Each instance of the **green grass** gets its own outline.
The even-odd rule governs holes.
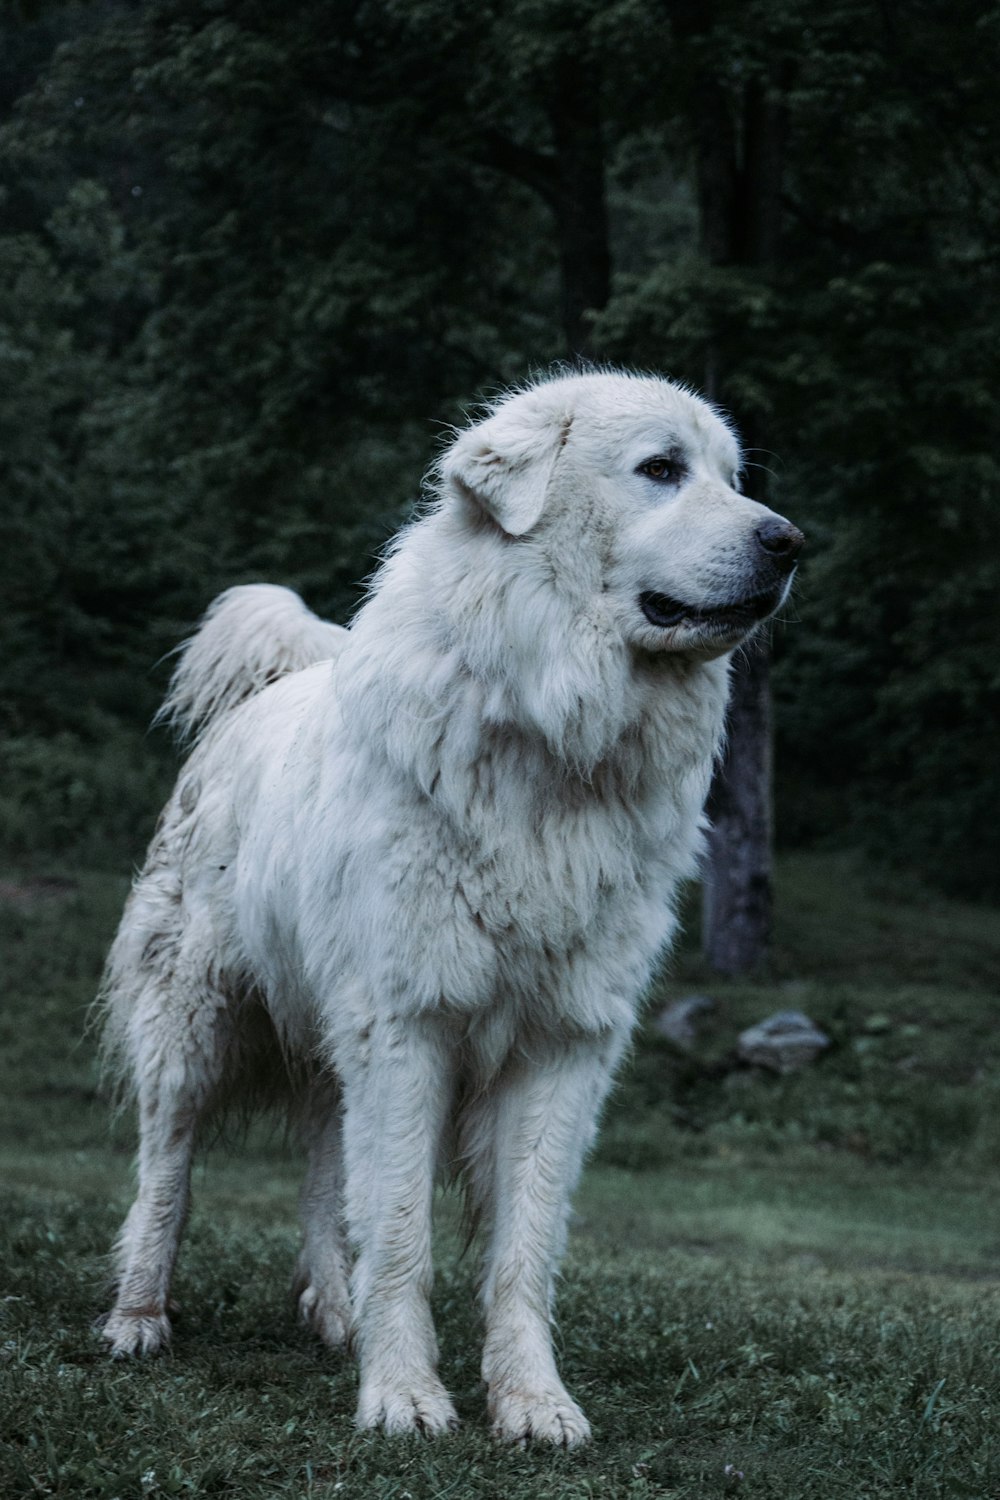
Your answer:
[[[499,1449],[488,1436],[479,1377],[474,1255],[461,1255],[455,1199],[440,1199],[436,1308],[444,1372],[464,1422],[459,1435],[445,1441],[392,1440],[352,1431],[356,1371],[296,1327],[286,1289],[296,1246],[297,1151],[262,1125],[238,1151],[206,1150],[196,1171],[195,1208],[175,1288],[182,1306],[172,1355],[150,1363],[109,1364],[89,1324],[103,1306],[107,1249],[130,1198],[131,1125],[110,1127],[83,1021],[127,882],[92,873],[51,884],[0,883],[4,1005],[0,1014],[0,1439],[0,1496],[138,1497],[168,1495],[259,1497],[509,1497],[799,1497],[1000,1497],[1000,1200],[997,1164],[1000,1051],[994,1020],[1000,929],[998,916],[873,879],[849,860],[789,860],[781,869],[775,962],[754,984],[721,983],[704,973],[693,947],[684,948],[656,1000],[697,988],[716,997],[718,1012],[690,1058],[645,1032],[612,1104],[602,1145],[579,1191],[558,1308],[562,1371],[594,1423],[595,1444],[577,1455]],[[735,1034],[749,1021],[789,1005],[808,1010],[835,1044],[807,1074],[779,1080],[734,1066]]]

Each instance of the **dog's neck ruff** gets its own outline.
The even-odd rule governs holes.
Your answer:
[[[489,551],[498,545],[495,534],[472,529],[440,510],[416,523],[398,539],[350,633],[352,641],[337,669],[338,693],[345,724],[372,748],[381,746],[398,771],[410,774],[429,795],[463,767],[475,768],[484,758],[510,757],[526,777],[540,757],[556,764],[565,789],[642,799],[643,784],[701,774],[707,779],[722,734],[729,661],[635,654],[603,611],[600,593],[589,596],[582,611],[579,594],[555,586],[546,550],[523,540],[508,542],[507,568],[498,571]],[[555,638],[562,646],[555,656],[546,644]]]

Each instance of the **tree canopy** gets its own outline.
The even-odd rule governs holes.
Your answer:
[[[166,670],[151,671],[221,587],[260,576],[299,587],[313,607],[344,619],[380,545],[409,510],[445,426],[483,395],[561,357],[609,359],[689,380],[737,414],[769,500],[808,531],[810,547],[793,607],[775,633],[780,838],[858,843],[962,891],[997,892],[990,811],[998,801],[998,459],[1000,8],[958,0],[837,0],[820,11],[801,0],[446,0],[290,0],[95,0],[8,13],[0,56],[0,450],[4,803],[15,849],[134,836],[153,808],[147,727]]]

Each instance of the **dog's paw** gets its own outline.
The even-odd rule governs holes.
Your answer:
[[[110,1345],[111,1358],[121,1359],[133,1356],[149,1356],[159,1353],[169,1346],[171,1335],[171,1327],[168,1315],[151,1307],[132,1311],[115,1308],[100,1327],[101,1338]]]
[[[298,1314],[300,1319],[330,1347],[342,1347],[348,1340],[350,1329],[350,1309],[345,1305],[337,1303],[327,1298],[315,1285],[309,1284],[298,1295]]]
[[[529,1441],[538,1441],[569,1449],[579,1446],[589,1441],[591,1434],[590,1426],[581,1409],[561,1386],[535,1391],[517,1389],[490,1394],[489,1403],[494,1435],[502,1441],[524,1445]]]
[[[440,1436],[456,1430],[459,1419],[448,1393],[436,1377],[430,1376],[419,1380],[363,1381],[355,1419],[356,1425],[362,1429],[382,1428],[389,1436],[416,1433],[428,1436]]]

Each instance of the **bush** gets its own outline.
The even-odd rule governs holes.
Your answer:
[[[82,736],[66,730],[53,736],[24,734],[0,740],[0,818],[7,857],[21,861],[56,855],[94,866],[121,865],[124,860],[138,858],[150,834],[155,816],[169,789],[170,771],[164,754],[140,734],[119,729],[99,743],[88,743]]]

